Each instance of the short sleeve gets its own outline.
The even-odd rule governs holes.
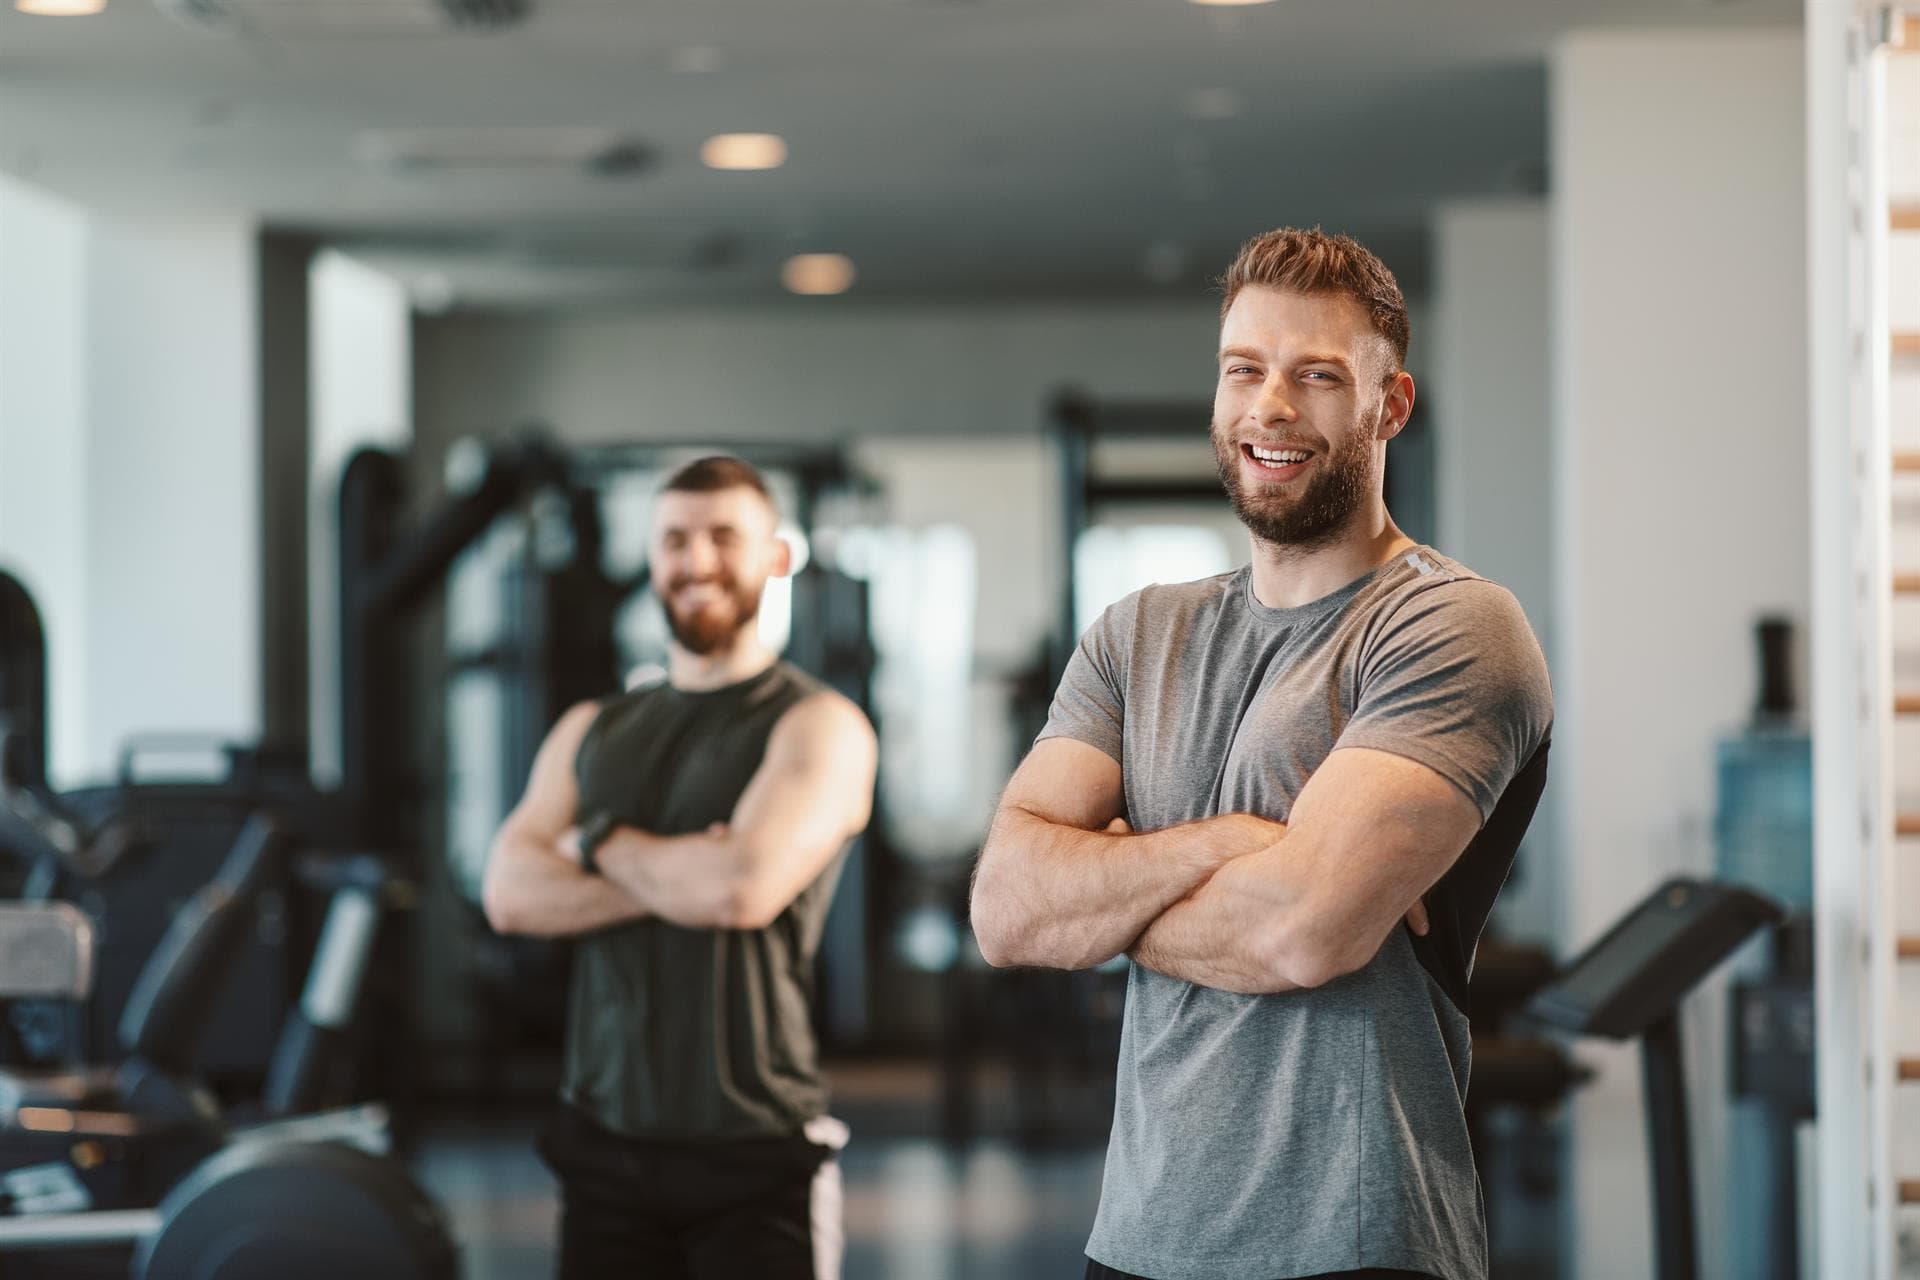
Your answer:
[[[1552,690],[1544,656],[1521,608],[1508,591],[1486,580],[1467,578],[1439,584],[1417,593],[1396,609],[1363,653],[1355,710],[1334,746],[1370,748],[1410,758],[1444,776],[1474,802],[1485,822],[1509,784],[1550,738],[1553,716]]]
[[[1121,763],[1123,750],[1126,674],[1139,598],[1137,592],[1110,606],[1080,638],[1051,704],[1048,720],[1035,742],[1064,737],[1087,743]]]

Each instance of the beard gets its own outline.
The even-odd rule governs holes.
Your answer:
[[[674,597],[693,580],[682,578],[670,583],[661,601],[672,636],[681,647],[698,656],[708,656],[730,647],[741,632],[756,621],[762,591],[747,589],[730,577],[708,579],[724,592],[721,598],[696,607],[684,609],[676,606]]]
[[[1242,482],[1240,441],[1215,424],[1212,433],[1218,471],[1238,517],[1255,537],[1272,545],[1300,551],[1314,550],[1335,543],[1375,488],[1376,470],[1373,432],[1355,429],[1338,452],[1318,456],[1319,468],[1297,492],[1247,490]]]

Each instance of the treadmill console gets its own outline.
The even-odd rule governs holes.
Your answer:
[[[1550,1025],[1579,1034],[1624,1039],[1639,1035],[1676,1008],[1684,996],[1757,929],[1783,921],[1786,912],[1770,899],[1730,884],[1679,878],[1665,882],[1576,959],[1556,981],[1535,995],[1527,1012]]]

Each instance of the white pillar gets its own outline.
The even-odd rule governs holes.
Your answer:
[[[1879,59],[1870,54],[1882,12],[1876,4],[1807,0],[1810,395],[1815,673],[1817,1123],[1813,1178],[1819,1218],[1815,1274],[1891,1280],[1896,1273],[1895,1216],[1886,1192],[1891,1171],[1892,1083],[1874,1069],[1883,1051],[1894,976],[1885,933],[1906,906],[1886,891],[1899,855],[1893,836],[1892,740],[1885,722],[1894,684],[1893,620],[1901,615],[1885,593],[1895,560],[1890,451],[1914,443],[1898,436],[1903,414],[1888,414],[1884,203],[1890,179],[1901,174],[1882,170],[1878,138],[1893,121],[1882,109]]]
[[[363,446],[404,450],[412,442],[412,356],[410,303],[400,283],[338,252],[325,251],[316,258],[310,276],[309,380],[311,433],[308,516],[310,741],[315,778],[325,784],[338,782],[341,768],[338,502],[340,477],[348,459]]]
[[[1580,33],[1561,42],[1552,59],[1557,689],[1556,784],[1561,800],[1570,944],[1581,947],[1666,876],[1709,870],[1713,739],[1746,720],[1754,690],[1751,624],[1765,610],[1807,619],[1809,584],[1805,186],[1802,37],[1797,30]],[[1592,1278],[1647,1274],[1651,1265],[1649,1195],[1636,1062],[1631,1053],[1582,1048],[1603,1072],[1575,1103],[1573,1274]],[[1723,1224],[1717,1126],[1725,1096],[1723,1024],[1704,1025],[1698,1004],[1686,1019],[1696,1131],[1695,1175],[1705,1274],[1716,1274]]]
[[[91,644],[86,681],[92,699],[84,730],[87,772],[104,773],[127,735],[161,729],[247,741],[260,733],[260,471],[255,230],[249,221],[220,217],[143,220],[92,217],[86,307],[87,430],[83,489],[68,496],[85,515],[85,577]]]
[[[89,723],[88,507],[86,500],[87,375],[85,286],[88,268],[88,227],[83,210],[0,174],[0,566],[20,578],[32,594],[48,637],[49,773],[59,783],[78,781],[90,759],[83,727]]]

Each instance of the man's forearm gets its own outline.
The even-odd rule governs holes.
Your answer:
[[[736,928],[743,922],[750,867],[747,851],[728,833],[715,831],[663,837],[629,826],[621,826],[597,848],[595,860],[603,875],[649,912],[669,922],[689,928]]]
[[[568,936],[586,933],[645,917],[646,907],[605,877],[588,874],[558,849],[513,833],[503,833],[494,844],[483,886],[483,903],[490,924],[499,933],[536,936]]]
[[[1223,862],[1252,846],[1256,830],[1274,825],[1246,815],[1230,815],[1140,835],[1109,834],[1051,822],[1016,806],[1001,811],[979,862],[972,899],[972,922],[984,956],[993,964],[1075,969],[1095,966],[1127,950],[1148,925],[1212,874]]]
[[[1143,931],[1129,953],[1136,963],[1172,977],[1219,990],[1248,994],[1263,994],[1298,989],[1302,984],[1289,975],[1283,938],[1278,936],[1295,898],[1286,885],[1265,874],[1261,863],[1282,855],[1275,849],[1249,854],[1225,864],[1203,884],[1171,906]]]
[[[1309,865],[1315,854],[1297,844],[1298,836],[1227,862],[1192,893],[1174,904],[1145,929],[1129,953],[1137,964],[1195,984],[1243,994],[1269,994],[1322,985],[1367,963],[1386,939],[1313,886]],[[1426,905],[1420,899],[1404,917],[1405,926],[1420,936],[1429,931]],[[1379,884],[1375,897],[1395,897],[1398,886]]]

